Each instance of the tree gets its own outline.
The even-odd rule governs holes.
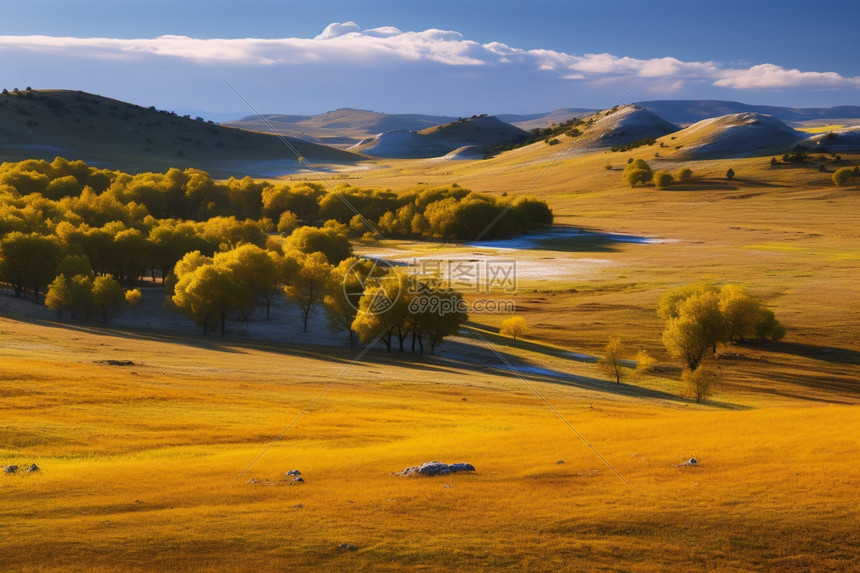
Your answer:
[[[332,269],[332,279],[329,284],[329,291],[322,301],[328,317],[329,327],[332,331],[344,330],[348,332],[350,347],[352,347],[354,333],[352,326],[357,314],[360,300],[364,292],[365,285],[375,266],[374,261],[349,257]]]
[[[692,171],[689,167],[684,167],[679,169],[676,175],[677,180],[682,183],[684,183],[690,180],[692,176]]]
[[[729,180],[733,179],[735,175],[735,174],[734,170],[731,168],[729,168],[726,173],[726,178]]]
[[[459,332],[460,327],[468,318],[466,311],[466,306],[461,293],[449,288],[442,288],[436,285],[434,281],[427,282],[417,277],[409,277],[408,283],[409,287],[405,295],[409,312],[407,321],[412,333],[413,351],[414,353],[416,340],[420,351],[423,355],[425,339],[429,344],[431,354],[435,353],[435,348],[445,337]]]
[[[756,336],[757,326],[761,319],[761,304],[747,293],[746,289],[737,285],[726,285],[721,288],[719,306],[728,330],[728,340],[733,341],[742,341],[749,337]]]
[[[12,285],[16,296],[21,296],[27,289],[32,290],[36,298],[43,287],[47,285],[56,274],[57,267],[62,257],[62,248],[58,239],[53,236],[49,237],[34,233],[26,234],[15,230],[0,240],[0,279]]]
[[[93,293],[94,281],[90,276],[84,275],[75,275],[69,282],[69,290],[70,298],[68,306],[72,313],[72,318],[76,318],[78,312],[82,312],[85,319],[94,311],[95,303]]]
[[[226,266],[231,269],[236,277],[241,277],[242,282],[251,290],[246,296],[248,307],[245,312],[250,312],[261,298],[266,304],[266,318],[269,319],[271,303],[280,290],[279,262],[277,253],[265,250],[253,244],[244,244],[232,250],[216,254],[213,259],[214,264]]]
[[[636,364],[635,369],[635,376],[640,377],[654,372],[657,362],[655,358],[651,357],[645,349],[638,351],[635,360]]]
[[[685,369],[682,374],[682,379],[687,394],[696,400],[697,404],[713,395],[714,378],[712,374],[703,369],[693,370]]]
[[[315,305],[322,302],[331,288],[330,283],[332,279],[332,267],[325,255],[321,252],[314,252],[301,259],[299,268],[293,275],[289,284],[284,287],[285,296],[298,304],[301,310],[303,319],[303,330],[307,333],[308,318]]]
[[[832,180],[834,184],[839,187],[850,185],[855,177],[855,173],[853,169],[848,167],[844,167],[835,171],[832,176]]]
[[[719,308],[719,294],[712,291],[690,296],[679,305],[677,317],[669,318],[662,337],[663,342],[670,354],[680,359],[692,371],[696,370],[709,350],[715,353],[717,344],[728,341],[728,331]]]
[[[619,337],[610,337],[609,341],[604,349],[604,357],[598,361],[598,366],[599,370],[615,379],[616,383],[620,384],[623,376],[622,355],[625,351],[623,343]]]
[[[786,333],[786,330],[775,317],[774,313],[768,309],[760,308],[760,319],[756,327],[756,334],[761,341],[769,340],[778,341],[782,339]]]
[[[649,170],[641,169],[636,169],[628,171],[626,169],[623,176],[627,183],[629,183],[631,187],[635,187],[638,182],[644,184],[651,181],[653,177],[653,173]]]
[[[140,289],[131,289],[124,292],[124,297],[128,306],[134,310],[136,310],[138,304],[142,297],[142,293]]]
[[[505,336],[511,336],[515,340],[520,337],[522,337],[527,331],[527,325],[525,321],[522,317],[515,316],[507,319],[501,322],[499,333]]]
[[[653,178],[656,188],[660,189],[664,189],[668,187],[673,181],[673,177],[669,172],[662,170],[655,172]]]
[[[104,325],[106,325],[115,313],[121,311],[126,304],[125,292],[117,281],[108,276],[99,276],[93,282],[93,304],[100,314]]]
[[[297,228],[288,236],[285,246],[285,250],[295,250],[307,254],[322,252],[331,264],[336,264],[352,255],[351,247],[348,238],[343,234],[332,228],[319,228],[306,226]]]
[[[45,305],[50,309],[58,313],[58,318],[62,319],[63,310],[68,309],[71,303],[71,290],[69,286],[69,282],[65,275],[59,274],[48,287],[47,293],[45,297]]]
[[[653,177],[652,170],[646,161],[640,158],[630,160],[624,168],[622,176],[625,181],[633,187],[638,183],[646,183],[651,181]]]
[[[202,326],[205,335],[211,328],[220,328],[221,337],[225,335],[226,318],[229,313],[242,309],[248,300],[241,295],[249,290],[234,273],[230,268],[224,265],[215,265],[211,260],[197,252],[187,255],[177,263],[175,272],[177,279],[171,299],[176,308]]]

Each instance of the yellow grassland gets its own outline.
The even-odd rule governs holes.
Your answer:
[[[537,144],[482,162],[387,161],[358,173],[354,184],[402,190],[418,184],[457,183],[477,191],[515,196],[524,190],[550,202],[559,223],[594,230],[673,239],[655,244],[553,242],[550,248],[515,253],[526,262],[598,257],[609,262],[584,278],[529,277],[512,296],[531,328],[523,341],[496,334],[504,315],[475,315],[462,339],[443,346],[440,356],[418,358],[374,350],[353,364],[357,351],[160,335],[26,321],[20,317],[0,319],[0,464],[40,465],[37,474],[0,475],[0,555],[10,569],[57,571],[384,571],[449,569],[459,571],[855,571],[860,558],[858,436],[860,432],[860,307],[856,304],[860,240],[857,188],[837,189],[817,167],[768,167],[769,158],[663,163],[652,157],[656,148],[555,159],[566,140],[559,146]],[[661,347],[656,302],[667,287],[702,280],[743,283],[772,309],[789,332],[780,345],[734,345],[706,365],[719,381],[713,399],[700,405],[682,397],[680,374]],[[662,373],[620,385],[601,380],[593,364],[569,358],[568,351],[598,354],[610,336],[621,336],[631,353],[643,347],[660,360]],[[621,169],[628,157],[645,157],[655,169],[690,166],[695,174],[689,183],[662,191],[622,184]],[[395,472],[430,460],[473,463],[478,472],[433,478],[403,478]],[[472,247],[382,244],[362,248],[401,248],[404,253],[465,255]],[[480,348],[487,343],[513,364],[536,367],[518,377]],[[300,469],[307,483],[289,487],[284,472]],[[131,360],[133,366],[110,366],[104,360]],[[678,466],[693,457],[699,465]]]

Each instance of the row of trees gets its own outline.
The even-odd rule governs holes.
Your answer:
[[[543,227],[552,223],[552,214],[546,203],[528,198],[509,199],[474,193],[455,184],[434,188],[422,185],[399,195],[386,190],[357,188],[344,184],[330,190],[317,183],[274,184],[245,178],[216,182],[205,172],[198,169],[170,169],[164,173],[143,173],[135,175],[90,167],[81,161],[68,161],[59,157],[52,161],[36,160],[0,164],[0,203],[5,207],[0,216],[0,234],[16,230],[24,232],[44,232],[45,221],[65,221],[97,227],[116,221],[133,228],[149,216],[156,220],[205,221],[219,216],[269,222],[262,225],[285,233],[300,225],[318,225],[327,220],[334,220],[349,227],[351,234],[359,236],[378,228],[385,236],[472,239],[489,227],[491,236],[503,236]]]
[[[659,170],[654,173],[646,161],[640,158],[634,159],[631,158],[625,166],[623,172],[622,177],[631,187],[635,187],[638,183],[645,184],[653,181],[656,188],[660,189],[664,189],[675,182],[686,183],[692,176],[692,170],[687,167],[681,168],[674,174],[664,170]]]
[[[321,252],[304,253],[289,247],[283,252],[262,249],[253,245],[245,245],[207,257],[198,251],[186,254],[175,266],[175,280],[168,303],[203,327],[204,333],[218,328],[223,336],[228,316],[235,315],[246,318],[257,308],[264,307],[268,318],[271,305],[276,296],[282,295],[300,307],[305,333],[308,328],[308,318],[317,307],[326,311],[329,329],[348,333],[351,345],[356,332],[363,343],[383,342],[390,351],[396,339],[400,351],[404,350],[405,341],[411,336],[413,351],[423,352],[426,344],[432,353],[445,336],[455,333],[467,318],[462,298],[458,292],[437,286],[432,278],[426,278],[390,271],[384,274],[374,273],[377,268],[373,261],[351,257],[334,264]]]

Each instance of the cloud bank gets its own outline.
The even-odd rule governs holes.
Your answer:
[[[466,39],[458,32],[433,29],[416,32],[404,32],[392,26],[363,30],[355,22],[331,23],[315,38],[279,38],[202,39],[171,35],[147,39],[90,38],[38,36],[0,36],[0,51],[21,50],[46,54],[75,52],[80,58],[133,60],[145,55],[184,60],[199,64],[271,67],[275,66],[340,64],[377,66],[387,64],[426,62],[455,67],[528,69],[556,74],[560,79],[583,82],[618,77],[669,81],[677,87],[678,82],[708,82],[715,86],[738,90],[841,89],[860,88],[860,77],[844,77],[834,72],[802,71],[765,63],[741,69],[727,67],[717,62],[683,61],[673,57],[641,59],[604,53],[579,55],[540,49],[523,50],[498,42],[483,44]]]
[[[0,36],[0,58],[4,63],[4,87],[66,88],[106,93],[119,99],[167,107],[218,113],[237,112],[235,95],[222,84],[228,78],[261,107],[276,113],[317,113],[340,107],[360,107],[390,111],[456,114],[517,112],[521,113],[565,107],[607,107],[622,93],[632,101],[662,96],[717,99],[743,99],[745,94],[769,92],[768,100],[788,98],[796,101],[801,92],[809,97],[854,101],[860,89],[860,77],[848,77],[832,71],[788,69],[772,63],[758,63],[745,67],[714,61],[686,61],[676,57],[642,58],[606,53],[570,53],[547,49],[523,49],[498,41],[483,43],[468,39],[456,31],[436,29],[404,31],[394,27],[362,28],[354,22],[332,23],[313,38],[195,38],[173,34],[151,38],[64,37],[40,35]]]

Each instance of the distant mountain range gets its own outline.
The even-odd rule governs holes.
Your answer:
[[[467,118],[416,114],[389,114],[345,108],[314,116],[279,115],[251,116],[222,125],[82,92],[61,90],[27,90],[0,94],[0,162],[61,156],[127,172],[164,171],[171,167],[199,167],[218,177],[238,176],[273,177],[305,170],[308,163],[325,169],[356,164],[376,157],[418,159],[475,159],[531,143],[538,156],[568,149],[582,153],[613,149],[631,150],[644,145],[653,146],[647,153],[667,158],[715,158],[778,154],[800,147],[821,151],[860,152],[860,127],[839,130],[838,125],[860,126],[860,106],[799,109],[705,100],[644,102],[600,111],[568,108],[542,114],[490,116],[478,115]],[[830,126],[817,135],[795,130],[794,126]],[[544,129],[539,138],[527,130]]]
[[[823,120],[843,120],[856,125],[860,124],[860,106],[841,106],[825,108],[795,108],[761,105],[753,105],[730,101],[710,100],[656,100],[639,102],[637,104],[670,122],[680,125],[688,125],[702,120],[731,114],[752,113],[770,115],[794,127],[801,127],[810,122],[819,123]]]

